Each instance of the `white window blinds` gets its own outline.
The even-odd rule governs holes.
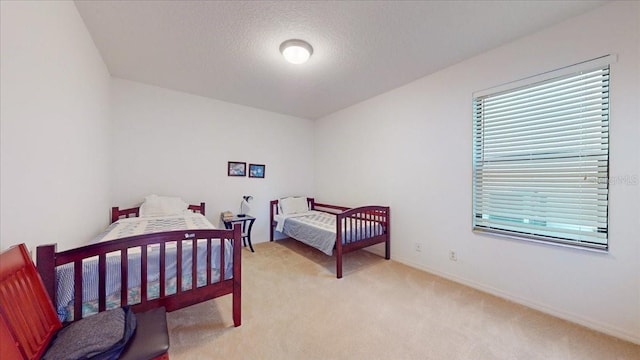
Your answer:
[[[476,231],[492,232],[530,239],[602,249],[607,249],[608,217],[608,181],[609,61],[607,57],[550,73],[531,79],[501,89],[474,94],[473,105],[473,226]]]

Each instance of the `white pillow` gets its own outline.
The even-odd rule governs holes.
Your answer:
[[[282,198],[279,202],[282,213],[284,215],[306,212],[309,210],[307,199],[306,197],[289,197],[287,198]]]
[[[188,208],[188,204],[178,197],[172,197],[158,196],[154,194],[145,197],[145,202],[140,206],[139,217],[160,216],[167,216],[184,214]]]

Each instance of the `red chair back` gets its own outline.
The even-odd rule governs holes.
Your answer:
[[[56,332],[61,328],[61,323],[57,316],[54,307],[45,290],[44,285],[23,243],[0,254],[0,348],[7,359],[38,359],[43,355]]]

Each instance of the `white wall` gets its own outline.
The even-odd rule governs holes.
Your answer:
[[[110,130],[108,113],[110,76],[73,2],[17,2],[1,1],[1,16],[0,133],[0,174],[0,248],[4,249],[12,245],[25,242],[30,250],[35,250],[35,244],[57,242],[59,250],[70,248],[87,241],[109,222],[109,148]]]
[[[179,196],[189,203],[206,202],[207,218],[219,227],[219,212],[227,210],[238,213],[242,195],[254,196],[251,214],[257,217],[252,234],[253,243],[268,241],[269,201],[282,196],[313,193],[313,123],[309,120],[288,116],[115,78],[112,85],[112,115],[114,130],[113,183],[114,205],[123,206],[137,205],[148,194]],[[265,178],[227,177],[227,161],[239,161],[266,165]]]
[[[611,4],[463,62],[397,89],[318,120],[315,128],[316,160],[315,195],[319,200],[354,206],[373,203],[390,205],[392,216],[392,258],[640,344],[640,190],[639,179],[640,145],[639,111],[640,87],[639,28],[640,2],[622,2]],[[471,230],[471,176],[472,128],[471,105],[472,92],[601,56],[611,53],[619,54],[619,61],[611,66],[610,174],[610,250],[608,254],[598,253],[473,234]],[[450,248],[458,252],[458,262],[447,259]],[[414,251],[415,243],[422,243],[422,252]]]

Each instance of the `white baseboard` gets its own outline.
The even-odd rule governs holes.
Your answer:
[[[501,290],[496,288],[455,276],[451,274],[438,271],[399,257],[392,255],[392,260],[397,261],[406,265],[464,285],[531,308],[556,317],[565,320],[584,326],[590,329],[610,335],[636,344],[640,345],[640,334],[634,334],[618,328],[602,323],[568,312],[551,307]],[[370,252],[378,253],[375,250]]]

